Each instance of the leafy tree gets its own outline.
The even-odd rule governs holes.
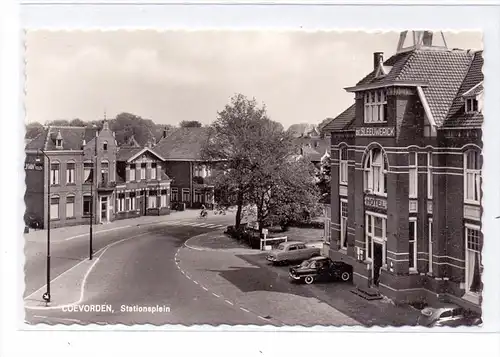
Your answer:
[[[62,119],[57,119],[52,121],[51,121],[47,123],[48,125],[55,126],[69,126],[70,124],[68,120]]]
[[[184,121],[186,120],[179,122],[180,127],[202,127],[202,123],[201,123],[197,121]]]
[[[320,194],[320,203],[330,203],[331,181],[331,160],[329,156],[326,156],[320,164],[320,167],[316,175],[317,179],[317,186],[319,190]]]
[[[72,126],[85,127],[86,125],[86,123],[82,120],[78,118],[75,118],[69,122],[69,125]]]
[[[28,139],[33,139],[43,132],[43,125],[37,122],[32,122],[25,125],[25,138]]]

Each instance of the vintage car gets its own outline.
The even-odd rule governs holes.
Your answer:
[[[300,282],[304,282],[307,284],[311,284],[316,281],[350,281],[352,278],[352,273],[353,271],[352,266],[340,261],[333,261],[327,257],[315,257],[300,263],[302,264],[289,268],[289,275],[292,281]]]
[[[444,303],[434,307],[427,307],[421,310],[421,313],[418,319],[418,325],[427,327],[442,326],[458,327],[459,326],[476,326],[482,324],[482,320],[479,315],[466,311],[462,308],[454,304],[448,303]]]
[[[288,264],[292,262],[301,262],[316,256],[320,256],[320,249],[315,247],[308,247],[305,243],[301,242],[293,241],[295,242],[285,242],[278,245],[276,249],[271,250],[266,259],[273,264],[279,264],[284,265]]]

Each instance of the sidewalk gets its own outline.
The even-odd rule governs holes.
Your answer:
[[[187,210],[183,211],[172,211],[170,215],[156,216],[143,216],[134,218],[119,220],[103,224],[93,224],[93,232],[97,234],[101,232],[128,228],[140,225],[159,223],[169,221],[191,219],[197,218],[199,214],[199,210]],[[89,225],[79,225],[75,226],[72,226],[56,228],[51,229],[51,239],[56,240],[54,241],[63,240],[72,237],[83,236],[89,234]],[[45,240],[47,235],[47,230],[30,230],[30,232],[24,235],[26,241],[33,242],[41,242]]]
[[[185,259],[183,267],[186,271],[194,273],[207,282],[207,287],[211,284],[222,293],[232,295],[252,306],[257,306],[262,300],[253,299],[258,296],[262,299],[264,295],[254,292],[250,293],[254,298],[243,293],[234,284],[241,285],[235,269],[244,269],[245,280],[253,282],[256,286],[261,286],[256,290],[278,290],[273,292],[267,291],[266,300],[277,298],[284,292],[295,290],[294,295],[287,294],[286,298],[282,296],[277,300],[278,305],[281,301],[295,302],[300,305],[305,302],[298,298],[312,298],[310,311],[317,309],[312,307],[317,305],[316,300],[338,311],[338,315],[324,309],[319,309],[331,318],[349,325],[354,320],[366,326],[399,326],[414,325],[420,312],[409,306],[398,306],[387,300],[369,301],[351,293],[352,285],[339,283],[314,284],[309,286],[290,284],[288,278],[288,267],[278,267],[269,265],[265,258],[266,253],[258,250],[235,248],[234,246],[239,243],[219,232],[211,232],[190,239],[197,249],[190,249],[183,252]],[[299,317],[287,317],[284,311],[276,311],[277,307],[269,308],[273,310],[274,316],[280,315],[284,321],[298,321]],[[316,324],[324,324],[326,317],[314,312],[314,316]],[[270,279],[275,281],[273,289],[266,287],[265,281]],[[234,275],[231,283],[227,279],[230,275]],[[341,316],[348,316],[352,321]],[[312,320],[308,316],[308,324]]]

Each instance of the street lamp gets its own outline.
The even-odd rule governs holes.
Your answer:
[[[47,178],[47,185],[48,189],[47,190],[48,194],[47,195],[48,199],[47,203],[47,247],[46,262],[47,260],[46,267],[46,283],[47,289],[45,293],[44,293],[42,297],[47,303],[51,301],[50,288],[50,225],[51,215],[50,208],[51,190],[50,192],[51,184],[50,179],[51,161],[49,156],[41,149],[38,150],[46,157],[48,161]],[[36,161],[41,161],[38,157]]]

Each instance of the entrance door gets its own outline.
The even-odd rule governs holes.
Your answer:
[[[383,245],[379,243],[374,242],[373,245],[373,250],[374,248],[373,255],[373,284],[378,286],[380,275],[380,268],[382,267],[383,253]]]
[[[108,211],[107,206],[108,208],[107,196],[103,196],[102,198],[101,196],[101,222],[108,222]]]

